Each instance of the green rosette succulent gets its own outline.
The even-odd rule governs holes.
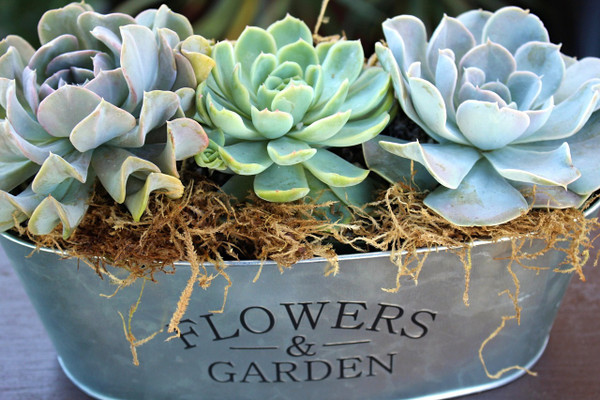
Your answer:
[[[366,159],[370,167],[391,181],[398,179],[400,169],[409,170],[411,160],[421,165],[427,171],[421,185],[432,190],[425,199],[425,204],[457,225],[490,225],[503,223],[523,214],[531,207],[577,207],[600,186],[600,162],[596,152],[600,144],[598,116],[590,117],[598,107],[600,83],[600,60],[591,57],[577,61],[560,53],[560,46],[550,43],[547,30],[537,17],[518,7],[505,7],[493,13],[480,10],[469,11],[455,18],[445,16],[428,41],[424,24],[415,17],[405,15],[384,21],[383,28],[388,46],[377,45],[376,52],[383,67],[390,72],[399,102],[406,115],[420,126],[432,140],[424,143],[381,137],[365,146]]]
[[[208,79],[197,90],[198,119],[204,125],[211,142],[206,151],[196,155],[198,165],[237,174],[224,187],[227,192],[239,192],[241,188],[251,188],[259,198],[274,202],[292,201],[326,191],[345,202],[363,202],[367,189],[346,190],[364,181],[369,171],[358,167],[327,149],[357,145],[376,136],[388,123],[390,110],[394,103],[389,74],[379,67],[364,67],[364,51],[359,41],[343,40],[313,45],[311,31],[303,22],[288,15],[265,30],[257,27],[247,27],[235,43],[225,41],[217,43],[211,51],[216,65]]]
[[[210,56],[210,44],[204,38],[194,35],[187,19],[163,6],[156,10],[148,10],[133,18],[124,14],[99,14],[83,3],[73,3],[63,8],[49,11],[40,20],[38,30],[41,46],[37,51],[24,40],[10,35],[0,42],[0,208],[0,230],[5,230],[28,219],[28,229],[35,234],[46,234],[62,222],[63,236],[68,237],[84,215],[95,182],[99,182],[115,201],[126,204],[135,220],[139,219],[145,210],[150,192],[161,191],[174,198],[181,196],[183,189],[175,162],[194,155],[207,147],[208,139],[201,126],[191,117],[195,112],[194,99],[196,86],[207,77],[214,63]]]

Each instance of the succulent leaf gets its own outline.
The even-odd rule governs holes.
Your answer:
[[[227,164],[230,169],[236,173],[242,175],[255,175],[261,173],[274,163],[269,156],[266,142],[242,142],[232,145],[218,148],[222,158]]]
[[[51,194],[61,184],[65,181],[70,179],[74,179],[82,183],[86,181],[88,172],[88,168],[91,160],[91,152],[79,153],[69,154],[68,160],[58,155],[51,153],[46,159],[37,173],[32,183],[31,188],[35,193],[44,194]]]
[[[183,195],[184,187],[180,180],[172,176],[160,173],[152,172],[145,179],[142,188],[135,192],[125,198],[125,203],[135,221],[139,221],[147,207],[150,194],[155,191],[161,192],[174,199],[179,198]]]
[[[424,201],[426,205],[456,225],[499,225],[526,213],[529,207],[527,202],[520,192],[512,186],[503,178],[496,173],[492,166],[485,160],[480,160],[469,172],[456,190],[440,186],[427,196]]]
[[[315,155],[302,163],[307,170],[320,180],[329,186],[338,187],[344,187],[356,185],[365,179],[369,171],[355,166],[342,158],[327,150],[323,149],[318,149]]]
[[[4,231],[13,227],[16,223],[20,223],[28,219],[35,209],[42,201],[46,197],[43,195],[37,194],[29,187],[16,196],[4,191],[0,191],[0,230]]]
[[[265,200],[273,202],[284,202],[293,201],[305,197],[310,191],[304,170],[301,165],[297,164],[283,165],[273,164],[267,170],[255,176],[253,189],[257,196]]]
[[[396,157],[390,158],[388,153],[380,144],[380,142],[387,142],[403,144],[407,141],[383,135],[380,136],[367,142],[363,143],[363,153],[369,170],[374,172],[391,184],[398,183],[408,186],[414,187],[422,191],[434,189],[439,184],[422,165],[404,157]]]

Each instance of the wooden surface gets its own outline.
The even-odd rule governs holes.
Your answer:
[[[506,386],[482,393],[464,397],[463,400],[502,400],[506,399],[549,400],[568,399],[585,400],[600,399],[600,374],[598,366],[600,362],[600,268],[586,268],[587,282],[572,281],[560,310],[545,353],[533,369],[538,373],[538,377],[525,376]],[[63,374],[58,364],[55,352],[17,278],[6,260],[4,253],[0,248],[0,400],[24,399],[63,400],[90,399],[78,390]]]

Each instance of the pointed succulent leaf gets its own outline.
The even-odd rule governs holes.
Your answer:
[[[272,54],[268,53],[261,53],[256,59],[253,63],[251,70],[251,87],[253,91],[257,91],[260,85],[265,82],[265,81],[278,65],[278,61],[276,56]]]
[[[303,167],[299,164],[293,165],[281,165],[273,164],[267,169],[255,176],[253,188],[258,197],[271,202],[285,202],[297,200],[307,195],[310,191]]]
[[[461,60],[459,66],[460,70],[471,67],[476,67],[482,70],[485,74],[486,81],[491,82],[496,81],[505,82],[508,78],[516,69],[516,62],[511,53],[505,48],[496,43],[488,41],[488,42],[477,46],[471,49]]]
[[[289,79],[297,79],[302,77],[303,71],[301,67],[296,63],[288,61],[284,61],[277,66],[270,75],[270,79],[271,77],[280,78],[278,79],[274,79],[271,85],[268,77],[265,83],[273,89],[285,82],[282,81]]]
[[[484,157],[492,164],[498,173],[509,180],[544,185],[560,186],[566,189],[567,185],[577,179],[581,175],[573,165],[568,143],[564,144],[552,151],[538,151],[521,148],[517,146],[510,146],[497,150],[483,153]]]
[[[129,113],[102,99],[96,108],[73,128],[70,135],[70,140],[74,147],[82,153],[96,148],[112,139],[123,135],[133,129],[136,125],[136,119]]]
[[[292,131],[287,135],[292,138],[305,141],[309,143],[318,143],[327,140],[339,132],[349,119],[351,114],[351,110],[344,112],[339,112],[314,122],[307,126],[295,131]]]
[[[461,131],[465,136],[473,145],[482,150],[489,150],[498,149],[507,145],[522,135],[528,127],[529,123],[529,117],[523,112],[506,107],[500,108],[497,103],[485,102],[473,100],[467,100],[460,105],[457,110],[457,124]]]
[[[420,78],[409,78],[410,88],[413,98],[414,107],[424,125],[423,128],[428,132],[433,132],[440,137],[442,141],[449,141],[460,144],[470,144],[459,131],[451,128],[451,125],[447,124],[447,118],[445,102],[439,90],[432,83]]]
[[[409,90],[408,83],[405,83],[404,79],[401,75],[401,71],[390,49],[383,46],[379,43],[376,43],[375,47],[377,56],[384,70],[389,72],[396,95],[401,106],[407,116],[421,127],[423,128],[425,125],[416,111],[413,104]],[[440,138],[436,133],[428,132],[433,137],[437,139]]]
[[[16,49],[20,57],[21,57],[22,63],[26,65],[34,54],[35,50],[32,45],[23,38],[19,36],[15,35],[8,35],[0,41],[0,55],[5,54],[11,47]]]
[[[182,42],[181,47],[182,54],[188,58],[194,70],[195,76],[198,82],[206,80],[212,69],[215,65],[215,61],[210,56],[210,43],[204,37],[197,35],[192,35]]]
[[[167,28],[175,32],[182,41],[193,34],[193,27],[187,18],[180,14],[174,12],[167,6],[163,4],[157,9],[146,10],[137,15],[135,19],[137,23],[145,26],[153,30],[157,30],[161,28]]]
[[[309,124],[315,121],[326,117],[339,111],[344,104],[347,97],[350,84],[346,79],[340,85],[336,93],[331,96],[326,102],[315,107],[308,113],[304,117],[304,122]],[[350,110],[347,106],[345,110]]]
[[[158,43],[157,62],[157,67],[156,78],[153,85],[153,88],[159,90],[168,90],[172,88],[177,78],[177,74],[178,70],[173,47],[177,45],[178,39],[175,33],[165,28],[158,29],[157,39]],[[187,58],[188,63],[196,54],[190,51],[190,57]]]
[[[31,115],[27,112],[17,98],[15,83],[13,79],[7,87],[6,96],[6,116],[11,125],[14,129],[23,139],[36,141],[48,139],[49,135],[39,123],[33,119]]]
[[[526,10],[516,7],[505,7],[491,15],[483,29],[482,36],[482,43],[489,40],[502,46],[514,54],[519,47],[528,42],[548,42],[549,38],[548,33],[540,19]]]
[[[0,232],[5,231],[15,226],[15,222],[20,223],[26,220],[45,197],[44,195],[37,194],[31,190],[31,187],[29,187],[17,195],[14,195],[0,189]]]
[[[40,103],[37,116],[39,122],[50,135],[57,137],[68,137],[71,133],[74,127],[87,116],[92,113],[101,102],[101,98],[94,93],[82,87],[70,85],[65,85],[47,97]]]
[[[5,78],[21,80],[21,75],[23,70],[24,64],[20,56],[15,49],[11,47],[6,53],[0,56],[0,76]]]
[[[318,148],[316,154],[308,160],[302,163],[313,175],[326,184],[330,186],[343,187],[354,185],[363,181],[369,173],[369,171],[355,166],[342,158],[327,150]]]
[[[69,34],[74,36],[81,40],[82,38],[82,31],[80,27],[77,23],[77,17],[87,11],[92,11],[91,7],[84,3],[72,3],[62,8],[51,10],[44,13],[38,24],[38,36],[42,45],[43,45],[62,35]],[[83,45],[89,45],[88,43]]]
[[[493,169],[486,160],[480,160],[471,170],[456,190],[440,186],[425,198],[424,203],[451,223],[461,226],[472,226],[495,225],[501,224],[511,220],[523,214],[528,211],[528,203],[522,195]]]
[[[440,184],[451,189],[456,189],[475,164],[482,157],[479,153],[471,147],[453,144],[433,144],[414,142],[398,143],[400,142],[379,141],[380,144],[383,149],[391,153],[417,162],[424,166],[427,170]]]
[[[554,96],[556,103],[561,103],[574,93],[587,81],[600,78],[600,59],[595,57],[586,57],[570,65],[565,71],[564,79]]]
[[[364,53],[361,45],[359,41],[344,41],[343,40],[335,43],[330,50],[322,64],[324,80],[324,84],[323,93],[335,93],[344,80],[348,79],[349,82],[354,82],[359,75],[362,69],[364,58]]]
[[[196,114],[195,105],[195,99],[196,95],[195,90],[189,87],[185,87],[177,90],[175,92],[179,99],[179,106],[177,111],[175,115],[179,118],[188,117],[192,117]]]
[[[97,26],[89,33],[95,38],[103,44],[112,54],[114,58],[118,60],[120,56],[122,48],[122,41],[120,35],[120,33],[118,34],[109,29],[102,26]]]
[[[338,199],[346,205],[358,208],[362,208],[365,212],[365,206],[375,200],[376,195],[381,187],[375,180],[369,176],[358,184],[346,187],[338,187],[332,186],[328,188],[338,197]]]
[[[121,64],[124,76],[126,80],[130,90],[129,98],[123,108],[131,112],[138,104],[142,100],[144,91],[151,90],[155,81],[158,70],[158,65],[156,61],[158,56],[158,46],[151,30],[143,26],[135,25],[128,25],[120,28],[121,34],[123,41],[121,53]]]
[[[348,94],[343,104],[340,109],[340,111],[352,110],[351,119],[363,118],[381,102],[381,99],[385,97],[390,88],[391,83],[389,75],[382,68],[376,67],[365,70],[348,90]]]
[[[587,196],[579,195],[562,187],[556,186],[548,186],[519,182],[512,182],[512,185],[525,197],[531,208],[578,208],[582,206]]]
[[[294,125],[300,123],[303,119],[312,102],[314,94],[312,87],[305,85],[297,85],[291,84],[287,87],[276,94],[272,102],[272,110],[278,110],[289,113],[293,117]]]
[[[182,160],[189,158],[202,151],[208,146],[208,138],[201,125],[192,119],[188,118],[178,118],[167,122],[167,131],[169,138],[168,145],[172,146],[175,160]]]
[[[240,64],[237,64],[234,69],[232,77],[232,81],[229,90],[231,97],[232,102],[235,106],[242,113],[246,116],[250,115],[252,106],[250,97],[250,93],[247,89],[242,82],[241,69]]]
[[[340,131],[330,138],[318,143],[320,146],[343,147],[347,147],[357,145],[367,141],[373,138],[381,132],[387,125],[390,119],[389,115],[385,113],[381,113],[367,118],[346,123]]]
[[[36,145],[29,141],[28,141],[13,130],[10,124],[2,124],[2,134],[4,143],[10,142],[12,156],[5,161],[9,161],[17,153],[12,151],[17,149],[23,156],[37,164],[41,165],[51,152],[62,154],[72,149],[72,146],[68,140],[54,140],[52,139],[40,142]]]
[[[114,200],[119,203],[124,203],[127,192],[127,181],[132,174],[141,175],[146,175],[155,172],[160,172],[159,168],[151,162],[142,159],[123,149],[117,148],[112,148],[107,145],[95,150],[92,157],[92,166],[96,172],[101,183]]]
[[[51,153],[44,162],[35,177],[32,183],[32,188],[35,193],[50,195],[59,185],[68,180],[76,180],[84,184],[88,173],[88,168],[90,164],[92,154],[89,152],[81,153],[75,152],[64,158],[59,155]]]
[[[415,62],[425,62],[425,55],[427,43],[426,30],[425,26],[421,20],[413,16],[407,15],[402,15],[385,21],[382,25],[385,37],[393,56],[398,62],[401,71],[405,71],[409,66]],[[379,45],[381,50],[383,46]]]
[[[236,113],[221,106],[208,94],[207,96],[208,110],[211,120],[216,126],[228,134],[239,139],[256,140],[261,138],[260,134],[254,130],[250,121]]]
[[[391,184],[400,183],[405,185],[414,187],[422,191],[431,190],[438,186],[438,182],[429,173],[425,167],[407,158],[401,157],[390,157],[390,153],[381,146],[380,142],[404,144],[409,142],[383,135],[362,144],[364,157],[368,168]]]
[[[515,142],[516,143],[524,140],[531,135],[535,134],[539,130],[547,123],[552,113],[555,106],[552,96],[547,102],[540,107],[536,109],[530,110],[526,110],[525,113],[529,118],[530,122],[528,127],[526,130]]]
[[[313,89],[315,94],[314,97],[313,106],[320,102],[322,93],[323,92],[324,82],[323,73],[321,65],[311,65],[306,69],[305,74],[305,80]]]
[[[529,71],[540,77],[542,87],[535,104],[541,104],[556,92],[562,83],[565,72],[565,66],[560,53],[560,46],[549,43],[530,42],[523,45],[516,51],[515,58],[517,65],[517,69],[521,71]]]
[[[334,192],[331,187],[318,179],[308,171],[305,171],[307,180],[310,190],[309,194],[305,197],[305,202],[318,205],[323,205],[323,207],[317,209],[313,215],[317,218],[321,218],[328,221],[346,223],[350,222],[353,216],[349,209]],[[338,188],[341,193],[345,188]],[[361,185],[364,181],[356,185],[355,185],[356,186]]]
[[[55,57],[47,64],[45,72],[47,75],[51,75],[59,71],[71,68],[72,67],[82,67],[91,70],[93,69],[93,57],[99,53],[95,50],[79,50],[63,54],[58,55]]]
[[[448,50],[442,50],[439,55],[436,68],[434,72],[435,80],[435,84],[439,91],[443,99],[448,116],[448,118],[452,123],[456,123],[456,108],[454,104],[454,98],[458,77],[458,71],[455,63],[454,54]]]
[[[229,79],[233,76],[233,72],[236,64],[233,44],[227,40],[216,44],[212,50],[212,57],[215,61],[216,65],[212,71],[211,75],[215,80],[218,86],[224,94],[228,93],[230,85],[228,83]],[[262,57],[260,54],[257,58],[258,61],[258,57]]]
[[[283,136],[291,130],[294,121],[292,115],[286,112],[278,110],[276,111],[271,111],[266,108],[260,111],[255,107],[253,106],[251,110],[252,123],[261,135],[268,139],[275,139]]]
[[[541,93],[542,87],[542,79],[534,73],[529,71],[514,71],[509,77],[507,81],[507,86],[510,91],[511,98],[517,105],[519,110],[523,111],[531,109],[534,103]]]
[[[122,147],[131,147],[135,148],[143,146],[147,136],[150,131],[161,126],[175,114],[179,105],[179,99],[176,93],[165,91],[156,90],[149,92],[145,92],[140,113],[139,121],[136,127],[124,135],[114,138],[109,144]]]
[[[234,48],[234,53],[237,61],[241,64],[243,74],[247,80],[250,76],[251,68],[254,61],[261,53],[268,53],[275,54],[277,50],[277,46],[273,37],[266,31],[257,27],[246,27],[236,42]]]
[[[7,163],[0,164],[0,191],[10,191],[17,187],[32,176],[36,174],[39,169],[39,165],[29,160],[28,159]]]
[[[472,34],[458,19],[444,16],[442,20],[433,33],[426,50],[427,67],[429,71],[430,76],[435,76],[440,51],[446,49],[451,50],[456,60],[461,60],[466,53],[477,44]]]
[[[36,70],[38,73],[38,79],[39,79],[46,74],[46,69],[49,62],[58,55],[63,54],[77,50],[79,48],[77,38],[72,35],[63,35],[44,45],[39,49],[35,53],[31,58],[28,65],[31,70]],[[37,82],[41,84],[41,81]]]
[[[165,194],[169,197],[173,199],[179,198],[183,195],[184,187],[180,180],[172,176],[153,172],[146,177],[144,184],[141,189],[127,196],[124,201],[134,220],[138,222],[147,208],[150,194],[155,191],[158,191]]]
[[[85,84],[84,88],[93,92],[112,104],[116,106],[119,106],[124,103],[128,95],[128,89],[126,81],[120,68],[119,68],[107,71],[101,71],[96,75],[94,79]]]
[[[277,52],[277,57],[279,64],[288,61],[298,64],[304,72],[311,65],[318,64],[318,57],[314,48],[311,43],[301,39],[300,39],[295,42],[291,43],[279,48]]]
[[[52,196],[47,197],[36,207],[31,216],[28,225],[28,230],[35,235],[40,235],[49,234],[58,224],[62,224],[63,238],[68,238],[82,219],[88,207],[88,202],[91,192],[91,184],[86,184],[74,183],[70,187],[66,196],[60,200]]]
[[[330,41],[326,41],[328,42],[322,42],[317,44],[315,48],[317,55],[319,59],[319,63],[322,65],[329,52],[335,43],[336,42]]]
[[[314,156],[317,150],[312,148],[304,142],[286,137],[283,137],[276,140],[270,141],[267,146],[267,150],[271,159],[278,165],[293,165],[304,162]]]
[[[303,21],[293,17],[288,14],[284,19],[274,23],[267,28],[267,32],[272,35],[278,48],[282,48],[287,45],[301,40],[307,43],[312,43],[312,34],[310,30]]]
[[[242,175],[255,175],[267,169],[273,162],[269,156],[267,149],[266,143],[262,142],[240,142],[240,143],[219,148],[222,159],[226,162],[229,168],[236,173]]]
[[[570,149],[573,163],[580,172],[582,176],[568,186],[570,190],[580,195],[589,195],[600,188],[600,160],[597,149],[600,148],[600,113],[595,112],[590,118],[583,128],[574,136],[568,139]]]
[[[521,140],[516,141],[515,143],[521,142],[526,143],[535,142],[541,140],[548,140],[561,139],[569,137],[578,131],[586,122],[595,108],[600,98],[600,79],[593,79],[588,81],[567,99],[554,107],[546,123],[537,131]]]
[[[456,19],[462,23],[471,33],[477,43],[483,42],[483,30],[486,24],[489,19],[493,14],[490,12],[479,9],[477,10],[471,10],[463,13],[459,15]]]
[[[80,28],[80,35],[84,38],[84,42],[87,43],[86,47],[98,48],[94,40],[97,40],[91,32],[97,27],[101,27],[110,31],[115,35],[119,35],[119,27],[124,25],[135,24],[135,19],[126,14],[120,13],[103,14],[91,11],[86,11],[79,15],[77,19],[77,23]]]

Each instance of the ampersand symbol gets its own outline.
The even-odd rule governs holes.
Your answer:
[[[303,336],[294,336],[292,339],[292,345],[288,347],[286,351],[288,355],[294,357],[309,356],[313,356],[317,353],[310,351],[315,344],[307,343],[304,345],[307,339]]]

